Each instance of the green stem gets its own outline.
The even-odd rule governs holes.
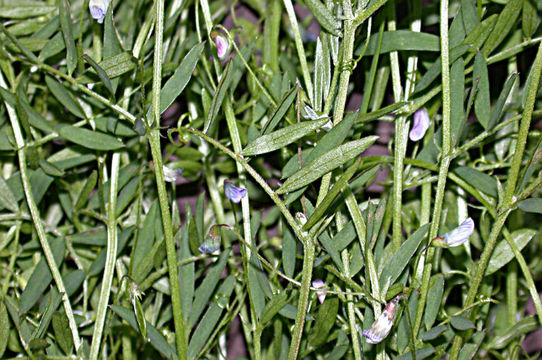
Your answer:
[[[62,297],[64,308],[72,335],[74,346],[77,352],[80,347],[81,343],[71,304],[64,285],[63,280],[55,260],[45,232],[43,226],[38,208],[33,196],[31,185],[26,166],[27,163],[25,153],[25,142],[21,130],[18,118],[14,108],[6,102],[5,104],[11,124],[16,143],[19,163],[19,167],[24,193],[41,246],[46,260],[58,290]],[[0,86],[7,89],[7,85],[1,72],[0,73]]]
[[[298,55],[306,88],[306,91],[310,100],[311,104],[314,104],[314,98],[313,86],[307,63],[305,53],[301,36],[294,8],[291,0],[283,0],[287,13],[290,23],[293,34]]]
[[[310,290],[310,286],[312,278],[313,265],[315,256],[315,244],[311,241],[306,241],[304,248],[303,266],[302,273],[302,278],[298,304],[294,328],[292,337],[292,341],[289,349],[288,360],[295,360],[297,357],[302,337],[308,303],[308,299]]]
[[[442,62],[441,66],[442,76],[442,101],[443,105],[442,114],[442,146],[436,194],[433,214],[429,237],[430,240],[437,236],[439,228],[448,171],[451,160],[451,136],[450,113],[451,106],[450,93],[450,83],[448,27],[448,0],[441,0],[440,17],[440,22],[441,56]],[[422,276],[422,286],[419,300],[417,306],[413,335],[416,337],[420,328],[427,298],[432,267],[432,262],[435,251],[432,247],[426,252],[424,262],[425,266]]]
[[[117,249],[117,228],[116,207],[118,187],[118,182],[120,166],[120,152],[115,152],[112,157],[111,170],[110,187],[107,222],[107,245],[106,260],[100,296],[94,328],[89,359],[96,360],[100,352],[100,346],[110,294],[114,272],[114,268]]]
[[[155,175],[161,213],[163,229],[165,240],[167,260],[169,271],[169,278],[176,343],[178,358],[181,360],[186,360],[187,344],[187,338],[185,333],[180,294],[180,289],[177,262],[177,257],[167,193],[164,179],[159,127],[160,123],[160,104],[162,69],[162,53],[164,18],[164,0],[155,0],[156,15],[155,40],[153,65],[154,67],[152,89],[152,106],[153,114],[149,125],[153,125],[149,135],[149,140],[153,160],[155,168]]]
[[[539,47],[532,69],[531,80],[527,87],[527,96],[521,121],[511,166],[506,184],[506,189],[501,208],[483,251],[471,282],[465,303],[465,307],[471,305],[474,301],[476,297],[484,274],[494,247],[510,211],[510,207],[515,202],[514,195],[526,144],[533,113],[540,77],[542,70],[542,43]],[[462,343],[462,337],[456,336],[454,340],[450,356],[452,360],[457,359]],[[535,294],[535,297],[539,295]]]

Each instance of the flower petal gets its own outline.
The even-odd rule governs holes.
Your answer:
[[[409,134],[410,140],[414,141],[418,141],[423,138],[426,132],[430,125],[430,121],[428,113],[426,109],[423,108],[418,110],[414,114],[414,124]]]
[[[184,169],[181,168],[173,169],[163,165],[162,167],[165,181],[174,183],[180,177],[184,170]]]
[[[110,0],[90,0],[89,5],[89,10],[91,14],[92,18],[96,19],[99,24],[103,23],[103,21],[106,15],[108,7],[109,7]]]
[[[215,44],[217,48],[217,56],[221,59],[225,58],[225,56],[227,56],[229,52],[229,48],[230,44],[227,38],[223,35],[215,31],[211,32],[211,37]]]
[[[230,181],[226,180],[224,182],[224,189],[226,197],[230,199],[233,203],[238,203],[242,200],[241,199],[245,197],[247,193],[247,191],[245,188],[239,187],[234,186]]]
[[[473,220],[469,216],[461,225],[445,234],[441,237],[444,239],[444,244],[449,247],[453,247],[461,245],[467,241],[474,231],[475,226]]]

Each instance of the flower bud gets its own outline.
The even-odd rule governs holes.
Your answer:
[[[173,169],[164,165],[162,166],[164,177],[164,181],[168,182],[175,183],[176,181],[181,175],[183,173],[184,169],[181,168]]]
[[[229,48],[230,44],[227,38],[223,35],[218,32],[214,31],[210,33],[210,35],[217,48],[217,55],[219,59],[223,59],[227,56],[229,52]]]
[[[430,124],[430,121],[428,113],[426,109],[423,108],[418,110],[414,113],[414,124],[409,134],[410,140],[414,141],[418,141],[423,138]]]
[[[90,0],[89,5],[89,10],[91,14],[92,18],[96,19],[98,23],[102,24],[107,12],[110,2],[110,0]]]
[[[206,239],[203,243],[201,243],[198,249],[201,253],[208,254],[213,253],[220,249],[220,242],[221,236],[220,227],[226,227],[232,230],[232,227],[226,224],[214,224],[210,229]]]

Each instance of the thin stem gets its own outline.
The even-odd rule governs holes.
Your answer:
[[[296,360],[298,354],[303,332],[308,304],[308,299],[310,290],[310,286],[312,278],[313,265],[315,256],[315,246],[312,241],[308,241],[304,247],[304,251],[302,275],[301,287],[299,297],[295,322],[292,338],[292,341],[289,349],[288,360]]]
[[[92,360],[96,360],[100,352],[100,346],[110,294],[114,272],[114,268],[117,249],[117,230],[116,207],[118,187],[118,182],[120,166],[120,152],[115,152],[112,157],[111,170],[110,187],[107,222],[107,245],[106,260],[99,301],[89,357]]]
[[[515,191],[530,126],[532,118],[539,81],[542,70],[542,43],[539,47],[531,72],[531,78],[536,80],[531,81],[528,85],[527,89],[527,96],[521,121],[511,166],[506,184],[506,189],[501,208],[483,251],[471,282],[465,303],[465,307],[471,305],[474,301],[476,297],[494,247],[508,216],[510,207],[515,201],[513,197]],[[457,359],[463,341],[461,336],[456,336],[454,340],[450,356],[452,360]]]
[[[19,168],[25,196],[40,243],[46,260],[58,290],[62,297],[64,308],[72,335],[74,346],[77,352],[80,347],[81,343],[71,304],[64,285],[63,280],[55,260],[45,232],[43,226],[38,208],[33,196],[31,185],[26,166],[27,163],[25,153],[25,142],[21,130],[18,118],[14,108],[6,102],[5,104],[12,128],[16,143],[19,163]],[[0,86],[7,89],[7,85],[1,72],[0,73]]]
[[[180,290],[175,243],[168,200],[163,171],[162,156],[160,141],[160,134],[158,128],[160,124],[160,104],[162,69],[162,53],[164,18],[164,0],[155,0],[156,17],[154,57],[153,65],[152,102],[153,115],[149,125],[154,125],[149,135],[149,139],[153,161],[155,166],[155,175],[161,212],[163,229],[165,240],[167,260],[169,271],[169,280],[171,292],[172,308],[175,331],[177,354],[180,360],[186,360],[187,344],[187,340],[184,327],[184,320],[180,295]]]
[[[437,236],[439,228],[448,171],[451,160],[451,138],[450,111],[451,107],[450,92],[449,46],[448,27],[448,0],[441,0],[440,17],[441,50],[442,92],[442,101],[443,105],[442,114],[442,147],[435,201],[429,237],[431,239]],[[414,328],[414,335],[416,337],[420,328],[429,288],[429,281],[431,274],[433,257],[436,250],[432,247],[426,252],[424,261],[425,265],[422,277],[422,285],[420,297],[417,306]]]
[[[306,88],[306,91],[311,102],[311,104],[314,104],[314,98],[313,86],[307,63],[305,53],[301,36],[294,8],[291,0],[283,0],[287,13],[290,23],[293,34],[298,55]]]

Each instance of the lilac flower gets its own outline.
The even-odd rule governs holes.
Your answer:
[[[230,181],[226,180],[224,182],[224,189],[226,197],[230,199],[233,203],[238,203],[242,200],[241,199],[245,197],[247,193],[247,191],[245,188],[239,187],[234,186]]]
[[[224,59],[225,57],[229,52],[229,48],[230,44],[227,38],[221,34],[215,31],[211,32],[211,38],[214,42],[217,48],[217,55],[220,59]]]
[[[312,287],[317,289],[324,288],[325,288],[325,283],[320,279],[315,279],[312,283]],[[322,291],[316,291],[317,296],[320,303],[321,305],[324,301],[326,296],[326,292]]]
[[[181,168],[173,169],[163,165],[162,167],[165,181],[174,183],[181,175],[183,173],[184,169]]]
[[[475,226],[473,220],[469,217],[460,225],[456,228],[448,232],[441,236],[436,237],[432,242],[435,246],[450,247],[455,247],[461,245],[467,241],[474,231]]]
[[[91,14],[92,18],[96,19],[98,23],[102,24],[107,12],[110,2],[110,0],[90,0],[89,5],[89,10]]]
[[[394,319],[396,315],[399,300],[406,296],[403,294],[398,294],[393,300],[388,303],[379,317],[375,320],[370,329],[364,330],[361,334],[366,338],[366,342],[372,344],[377,344],[379,343],[388,336],[392,328]]]
[[[423,108],[418,110],[414,113],[414,124],[409,134],[410,140],[414,141],[418,141],[423,138],[430,124],[430,121],[428,113],[426,109]]]

